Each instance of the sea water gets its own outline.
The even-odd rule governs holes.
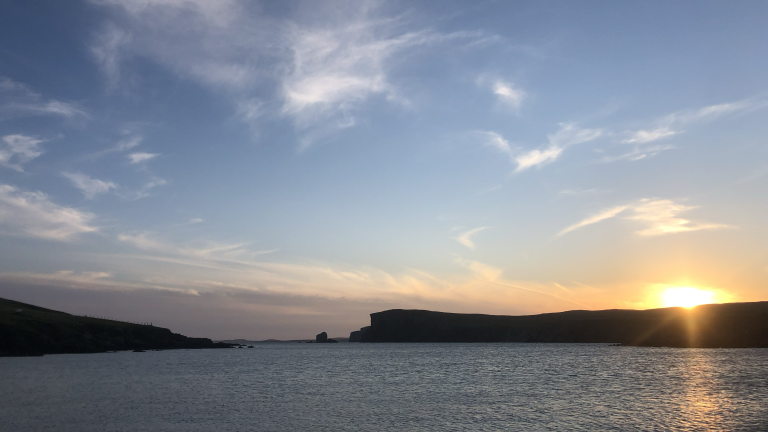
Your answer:
[[[21,358],[0,358],[0,430],[4,431],[342,431],[655,430],[768,430],[768,349],[680,349],[620,347],[586,344],[327,344],[274,343],[257,345],[252,349],[187,350],[65,355]]]

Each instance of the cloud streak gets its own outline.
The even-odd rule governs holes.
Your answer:
[[[0,119],[4,116],[12,117],[25,116],[56,116],[68,119],[79,118],[89,118],[88,114],[75,104],[52,99],[45,100],[41,95],[31,90],[28,86],[5,77],[0,77]]]
[[[655,236],[685,232],[716,229],[734,228],[726,224],[706,223],[698,223],[679,217],[680,214],[698,208],[697,206],[686,206],[667,199],[646,198],[627,205],[615,206],[601,211],[560,231],[555,237],[559,237],[576,230],[617,216],[621,214],[626,214],[624,219],[638,222],[646,227],[635,232],[638,236]]]
[[[475,249],[475,245],[471,238],[475,234],[488,228],[489,227],[480,227],[464,232],[460,236],[456,238],[456,241],[470,249]]]
[[[480,133],[485,137],[485,145],[495,148],[509,157],[516,166],[515,172],[521,172],[534,167],[540,167],[553,162],[558,159],[565,149],[571,146],[594,140],[603,135],[603,130],[595,129],[581,128],[572,123],[561,123],[560,128],[556,133],[548,135],[548,145],[542,148],[525,151],[514,149],[504,137],[497,133],[485,131]]]
[[[518,110],[527,96],[527,93],[512,83],[501,79],[492,79],[485,76],[480,76],[477,81],[477,85],[490,89],[502,105]]]
[[[77,173],[63,172],[62,176],[70,180],[75,187],[81,190],[87,199],[92,199],[97,195],[109,192],[112,189],[116,189],[117,185],[115,183],[92,178],[82,173]]]
[[[23,165],[38,157],[43,154],[43,150],[38,145],[45,141],[32,137],[15,133],[14,135],[7,135],[2,137],[2,145],[0,148],[0,165],[23,173]]]
[[[95,215],[69,207],[61,206],[52,202],[43,192],[26,192],[10,185],[0,185],[0,232],[6,235],[39,238],[60,241],[70,241],[82,234],[97,231],[96,227],[91,224]]]
[[[136,164],[148,161],[158,156],[160,154],[140,152],[132,153],[126,156],[131,164]]]
[[[768,101],[759,99],[749,99],[740,101],[707,106],[702,108],[680,111],[667,115],[656,121],[654,126],[650,128],[623,132],[624,138],[618,142],[632,146],[632,150],[624,152],[618,155],[611,155],[603,157],[602,162],[613,162],[621,160],[636,161],[652,157],[664,151],[677,148],[673,145],[655,143],[658,141],[667,139],[685,132],[686,128],[698,123],[704,123],[713,121],[724,116],[750,112],[768,106]]]

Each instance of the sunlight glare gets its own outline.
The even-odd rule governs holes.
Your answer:
[[[713,303],[715,293],[711,291],[706,291],[691,287],[678,287],[667,289],[663,295],[663,300],[665,307],[680,307],[691,308],[703,304]]]

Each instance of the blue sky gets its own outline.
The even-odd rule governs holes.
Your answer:
[[[766,301],[768,276],[768,141],[768,32],[763,19],[768,9],[764,2],[374,2],[283,2],[175,0],[98,0],[82,2],[11,1],[0,4],[0,295],[78,313],[154,322],[201,337],[302,338],[323,331],[339,336],[367,323],[369,313],[394,307],[506,314],[524,314],[576,309],[657,307],[667,287],[691,286],[712,291],[719,301]]]

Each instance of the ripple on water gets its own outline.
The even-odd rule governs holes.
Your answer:
[[[768,349],[667,349],[558,344],[338,344],[329,346],[286,344],[262,344],[248,350],[211,350],[47,356],[38,358],[0,358],[0,431],[277,431],[392,431],[601,430],[768,430]]]

